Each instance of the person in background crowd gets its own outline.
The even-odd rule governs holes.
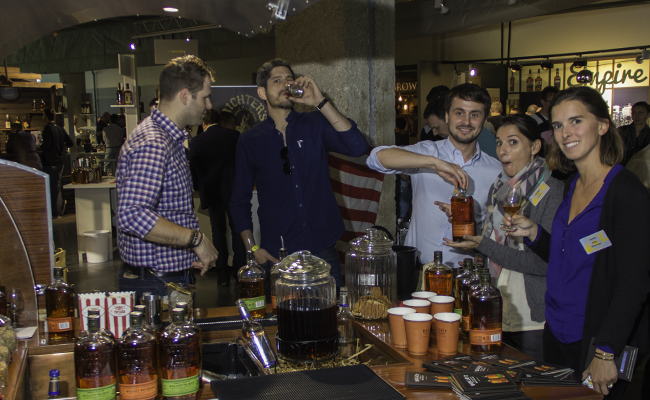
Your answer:
[[[528,115],[530,116],[536,113],[539,109],[539,108],[536,104],[532,104],[528,106],[526,113],[526,115]]]
[[[6,149],[7,153],[16,155],[15,161],[19,163],[38,170],[42,170],[43,168],[41,161],[36,148],[36,137],[30,133],[24,131],[20,124],[16,123],[11,123],[11,132],[9,135],[6,145]]]
[[[427,122],[421,132],[419,141],[427,140],[436,141],[446,139],[449,135],[448,125],[445,119],[445,99],[449,89],[445,86],[439,86],[431,90],[436,90],[437,96],[432,98],[432,100],[426,106],[423,116]]]
[[[542,109],[530,116],[536,121],[540,129],[542,137],[546,144],[550,145],[553,139],[553,133],[551,125],[549,121],[549,111],[550,105],[554,97],[559,91],[559,89],[553,86],[548,86],[541,91],[541,101]]]
[[[62,176],[66,152],[66,148],[74,146],[74,143],[65,130],[54,123],[55,113],[53,109],[45,109],[44,115],[47,122],[42,134],[43,142],[40,147],[43,155],[42,157],[43,171],[50,176],[50,190],[52,219],[61,216],[64,211],[65,206],[64,201],[61,201],[61,206],[59,206],[59,198],[62,188]]]
[[[495,159],[486,154],[477,143],[477,139],[482,130],[490,108],[490,97],[486,90],[474,84],[466,83],[452,88],[446,96],[446,118],[449,129],[449,135],[447,139],[435,142],[425,140],[407,147],[383,146],[374,148],[366,162],[370,168],[385,174],[410,174],[413,190],[413,203],[411,221],[405,244],[418,248],[420,261],[425,264],[432,261],[434,251],[443,251],[443,262],[457,269],[457,262],[468,256],[468,252],[443,246],[443,238],[452,238],[451,224],[445,215],[432,207],[432,202],[448,203],[457,185],[468,189],[468,194],[473,196],[475,204],[475,219],[479,224],[485,219],[487,195],[492,183],[502,170],[501,164]]]
[[[152,114],[154,107],[155,109],[158,103],[158,99],[157,98],[153,98],[149,103],[150,114],[151,112]]]
[[[520,114],[520,112],[518,108],[511,108],[510,113],[510,115],[515,115]]]
[[[102,133],[104,128],[109,125],[110,121],[110,116],[112,115],[108,112],[105,112],[98,120],[96,127],[96,140],[97,144],[103,144],[103,135]]]
[[[550,231],[553,219],[563,196],[563,184],[552,177],[541,152],[543,148],[539,127],[533,119],[523,114],[503,118],[496,136],[497,149],[503,170],[489,190],[486,223],[482,235],[473,236],[465,235],[464,241],[454,242],[445,238],[445,246],[476,251],[487,258],[490,271],[503,296],[503,342],[538,360],[543,360],[542,338],[545,316],[546,273],[548,264],[524,245],[521,238],[506,236],[500,224],[504,214],[503,202],[509,188],[518,186],[523,197],[522,213]],[[540,192],[537,202],[529,204],[529,199]]]
[[[618,129],[625,143],[625,157],[623,163],[625,166],[635,154],[646,147],[650,144],[650,129],[647,124],[648,114],[650,111],[650,105],[645,102],[637,102],[632,107],[632,117],[633,123],[628,125],[623,126]]]
[[[110,118],[111,124],[103,129],[103,137],[106,147],[105,159],[110,161],[104,163],[104,170],[107,175],[115,176],[118,157],[121,147],[125,139],[125,130],[119,126],[119,116],[116,114],[112,114]]]
[[[335,278],[337,287],[344,285],[340,261],[335,245],[344,231],[344,224],[330,182],[328,152],[335,152],[354,157],[365,155],[369,148],[367,141],[354,122],[342,115],[322,93],[311,77],[303,76],[296,79],[290,65],[281,59],[275,59],[262,65],[257,74],[258,96],[266,103],[268,118],[240,135],[237,147],[236,178],[231,201],[231,210],[236,228],[248,250],[248,240],[252,243],[252,250],[258,263],[268,270],[277,259],[281,235],[288,253],[306,249],[331,264],[331,275]],[[261,244],[257,245],[253,237],[253,225],[251,211],[251,202],[254,185],[257,191],[259,205],[258,212],[261,235]],[[303,87],[304,95],[300,98],[291,97],[286,88],[286,84],[295,84]],[[298,113],[293,110],[294,102],[316,107],[317,111],[306,113]]]
[[[149,117],[136,127],[122,147],[119,155],[117,176],[119,249],[123,264],[119,274],[119,290],[124,291],[135,291],[138,298],[145,292],[166,296],[166,282],[194,284],[193,268],[198,268],[203,276],[217,259],[218,253],[212,244],[199,230],[199,225],[193,208],[191,176],[183,143],[187,135],[182,126],[200,124],[206,110],[211,108],[211,94],[212,70],[198,57],[189,55],[173,59],[164,67],[160,75],[160,102]]]
[[[555,138],[547,159],[549,168],[578,172],[566,181],[565,196],[557,211],[550,232],[522,215],[504,215],[503,223],[517,228],[507,235],[524,237],[527,245],[544,260],[548,260],[546,303],[546,324],[544,330],[544,361],[574,369],[580,381],[590,376],[595,390],[612,399],[622,399],[629,383],[619,379],[614,357],[620,355],[626,345],[638,347],[638,364],[650,353],[650,327],[648,315],[648,295],[650,291],[650,229],[650,197],[638,178],[620,165],[624,155],[624,145],[609,114],[609,107],[598,91],[589,87],[572,87],[558,93],[549,109]],[[592,342],[597,353],[592,360],[586,359]]]
[[[499,102],[492,102],[490,110],[490,116],[487,120],[492,126],[494,128],[494,132],[497,132],[501,124],[502,119],[504,118],[502,114],[503,110],[503,105]]]
[[[203,115],[203,133],[191,140],[188,156],[194,189],[200,192],[200,208],[208,209],[212,233],[212,242],[221,256],[217,261],[216,265],[217,281],[220,286],[229,286],[231,274],[235,273],[238,269],[246,264],[245,249],[242,241],[236,231],[229,204],[235,179],[236,146],[240,135],[238,131],[221,126],[219,110],[210,109]],[[233,255],[233,265],[231,270],[228,264],[228,247],[226,237],[227,229],[226,216],[231,230]]]
[[[409,145],[409,135],[406,129],[407,123],[406,119],[402,117],[398,117],[396,120],[395,135],[395,144],[399,146],[404,146]]]
[[[219,125],[223,127],[228,129],[237,130],[235,116],[230,112],[223,110],[222,110],[220,114],[220,118]]]

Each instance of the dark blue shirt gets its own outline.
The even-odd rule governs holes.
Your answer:
[[[240,136],[237,147],[236,176],[230,205],[236,231],[253,230],[251,203],[253,187],[257,189],[259,207],[257,211],[260,224],[261,241],[260,246],[276,258],[281,245],[280,236],[284,238],[285,247],[289,253],[301,250],[320,252],[334,245],[344,232],[344,224],[330,182],[330,173],[327,152],[335,152],[357,157],[367,153],[369,149],[368,143],[353,120],[351,130],[338,133],[320,112],[300,113],[292,111],[287,118],[286,139],[292,174],[287,176],[283,171],[284,160],[279,156],[284,144],[282,134],[275,126],[273,119],[268,118]]]
[[[584,210],[568,223],[572,197],[579,174],[577,174],[571,183],[569,191],[558,208],[552,226],[550,251],[547,275],[546,310],[546,319],[552,332],[557,339],[567,344],[582,340],[583,329],[588,291],[596,252],[588,254],[580,242],[580,239],[598,232],[603,202],[608,186],[617,173],[622,170],[622,166],[617,164],[608,173],[600,190]],[[612,232],[604,232],[610,236]]]

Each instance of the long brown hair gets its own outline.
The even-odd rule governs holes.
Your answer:
[[[565,101],[575,100],[581,102],[587,109],[592,114],[600,121],[609,123],[609,129],[601,138],[599,150],[600,154],[600,162],[605,165],[612,166],[621,162],[624,158],[625,149],[624,144],[609,113],[609,108],[604,100],[598,91],[592,88],[584,86],[573,87],[560,91],[554,98],[550,106],[549,112],[551,122],[553,120],[552,116],[553,108],[557,105]],[[557,169],[565,173],[575,171],[576,167],[574,162],[566,157],[555,140],[552,140],[550,151],[546,158],[549,169]]]

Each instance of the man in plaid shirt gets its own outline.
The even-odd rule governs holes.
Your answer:
[[[216,261],[218,254],[210,240],[204,240],[204,234],[198,231],[199,225],[193,209],[191,176],[183,144],[188,133],[182,128],[188,125],[200,125],[205,110],[211,108],[210,96],[211,92],[212,70],[201,60],[194,56],[185,56],[171,60],[164,68],[160,76],[160,99],[158,107],[132,132],[120,151],[117,175],[119,247],[123,265],[119,275],[119,288],[123,291],[135,291],[139,298],[144,291],[163,296],[167,293],[163,282],[194,283],[193,268],[199,269],[202,276]]]

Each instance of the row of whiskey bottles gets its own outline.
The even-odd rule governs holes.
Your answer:
[[[97,158],[89,159],[82,158],[72,162],[71,182],[74,184],[84,184],[98,182],[102,180],[103,173]]]
[[[176,308],[171,310],[171,324],[160,333],[145,321],[150,321],[146,305],[136,305],[130,316],[130,326],[117,341],[109,330],[101,328],[99,310],[88,311],[88,330],[81,332],[76,339],[74,352],[77,395],[78,400],[115,399],[118,388],[121,400],[147,399],[180,400],[199,399],[202,366],[201,351],[201,329],[188,319],[188,303],[176,302]],[[75,320],[74,303],[74,289],[64,281],[63,267],[54,267],[54,282],[45,291],[47,312],[48,344],[57,344],[71,341],[74,337]]]
[[[437,250],[434,254],[434,261],[424,266],[424,272],[425,290],[434,292],[438,295],[455,296],[455,312],[462,315],[461,329],[465,339],[469,338],[471,350],[476,353],[486,353],[498,350],[502,339],[502,316],[503,302],[499,289],[491,285],[491,277],[488,269],[483,267],[483,263],[473,263],[472,258],[466,258],[463,263],[463,267],[456,270],[456,274],[449,266],[442,263],[442,252]]]

